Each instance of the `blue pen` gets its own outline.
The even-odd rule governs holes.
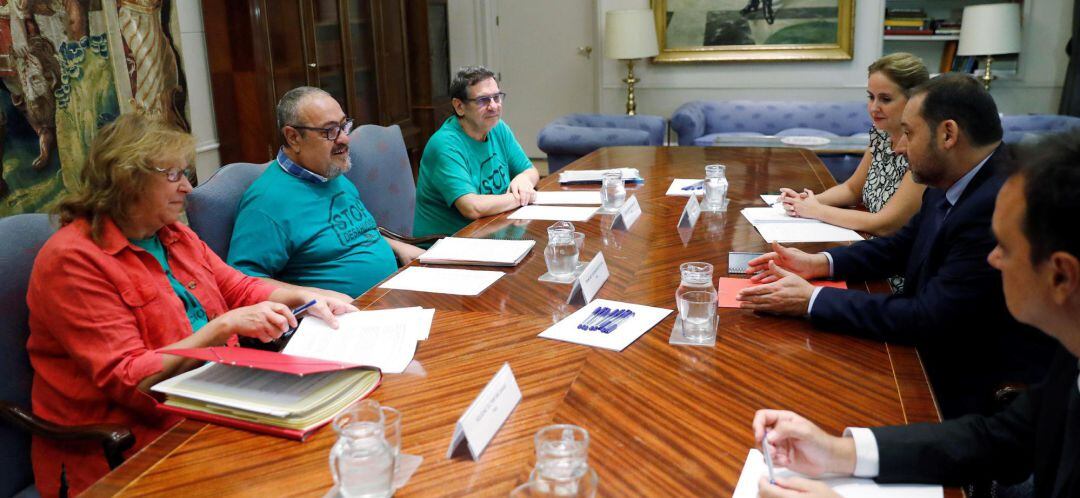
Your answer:
[[[588,330],[590,325],[600,319],[607,316],[607,315],[611,310],[605,307],[600,307],[596,309],[587,317],[580,323],[578,324],[577,328],[581,330]]]
[[[682,187],[682,191],[695,190],[700,190],[704,188],[704,180],[702,180],[686,186]]]
[[[627,315],[627,313],[633,313],[629,310],[618,309],[609,315],[607,319],[598,324],[592,326],[589,330],[601,330],[606,327],[617,321],[624,319]]]
[[[309,310],[313,306],[317,303],[317,299],[312,299],[312,300],[298,307],[291,310],[294,317],[298,318]],[[277,340],[288,340],[295,331],[296,333],[297,327],[291,327]]]
[[[600,320],[591,322],[587,328],[585,329],[590,331],[597,330],[603,325],[607,323],[623,310],[617,309],[613,309]]]
[[[613,322],[606,325],[600,329],[601,332],[606,334],[610,333],[616,329],[624,322],[635,315],[634,311],[629,310],[625,310],[622,316],[621,316]]]
[[[768,433],[767,429],[766,429],[761,443],[761,447],[763,455],[768,467],[769,477],[769,483],[775,485],[776,483],[774,477],[774,469],[773,465],[766,441]]]

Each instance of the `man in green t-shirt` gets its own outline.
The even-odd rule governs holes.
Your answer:
[[[228,263],[245,273],[284,285],[295,285],[325,289],[344,294],[347,301],[361,294],[397,270],[397,261],[407,263],[424,251],[414,246],[383,237],[360,198],[356,187],[342,174],[350,169],[349,136],[353,121],[347,118],[336,100],[325,91],[312,87],[300,87],[285,93],[277,107],[277,118],[285,143],[266,170],[246,191],[240,202],[228,256]]]
[[[501,120],[502,106],[506,94],[501,92],[493,72],[483,67],[465,67],[458,71],[450,87],[455,116],[449,117],[427,142],[420,164],[414,225],[414,236],[437,234],[453,234],[475,219],[504,212],[531,203],[535,198],[535,186],[539,179],[538,172],[526,155],[507,124]]]

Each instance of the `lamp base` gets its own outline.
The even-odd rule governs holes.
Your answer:
[[[627,115],[636,115],[636,103],[634,91],[634,84],[638,82],[639,80],[635,78],[633,73],[634,61],[633,59],[627,59],[628,67],[628,77],[622,80],[628,85],[627,103],[626,108]]]
[[[991,82],[997,77],[992,75],[991,70],[991,65],[994,58],[988,54],[985,58],[985,69],[983,75],[979,78],[982,82],[986,90],[990,92]]]

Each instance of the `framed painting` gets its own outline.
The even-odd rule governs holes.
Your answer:
[[[660,51],[652,62],[665,63],[742,61],[798,61],[851,60],[853,51],[854,0],[652,0]]]

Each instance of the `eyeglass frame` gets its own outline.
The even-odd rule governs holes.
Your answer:
[[[315,127],[290,124],[286,125],[295,129],[301,130],[322,131],[326,140],[332,142],[337,140],[344,131],[346,135],[350,133],[354,125],[354,119],[350,118],[345,118],[342,122],[328,127]],[[332,137],[330,135],[335,128],[339,131]]]
[[[501,91],[494,94],[486,96],[474,98],[467,98],[463,101],[470,102],[476,102],[481,107],[489,107],[493,103],[497,103],[501,104],[507,96],[507,93]]]
[[[154,170],[165,175],[167,181],[174,183],[179,182],[183,178],[188,177],[190,172],[194,170],[194,167],[189,166],[182,168],[176,167],[164,168],[156,167],[155,165]]]

